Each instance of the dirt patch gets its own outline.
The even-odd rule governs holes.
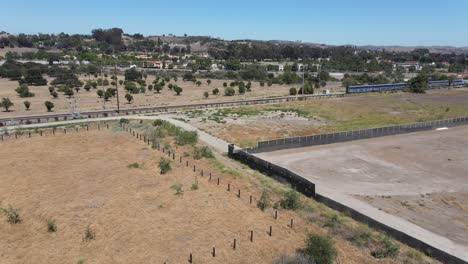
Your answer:
[[[190,167],[174,162],[172,171],[162,176],[157,165],[162,154],[149,148],[139,141],[125,133],[116,133],[108,131],[90,131],[76,134],[50,136],[39,138],[11,140],[3,143],[0,149],[2,172],[0,179],[0,206],[5,207],[11,205],[20,209],[21,223],[12,225],[0,218],[0,256],[5,263],[60,263],[75,263],[81,257],[88,263],[162,263],[165,259],[172,263],[186,263],[190,252],[194,254],[194,263],[269,263],[280,254],[292,254],[298,248],[302,246],[307,233],[325,233],[313,224],[301,218],[292,211],[281,211],[279,220],[274,220],[272,210],[263,212],[248,203],[247,193],[259,198],[258,189],[241,177],[226,177],[212,169],[216,176],[221,176],[221,187],[208,180],[208,176],[198,176],[199,190],[190,190],[195,181],[195,174]],[[336,240],[340,263],[377,263],[370,256],[342,240]],[[54,219],[57,224],[57,233],[47,233],[47,219]],[[88,225],[97,237],[89,241],[83,241],[84,232]],[[181,185],[184,195],[175,195],[174,185]],[[209,169],[209,161],[203,160],[196,164]],[[295,229],[286,226],[291,218],[295,218]],[[235,197],[237,187],[243,189],[242,198]],[[254,230],[254,243],[249,241],[249,230]],[[237,239],[237,251],[231,249],[233,238]],[[269,225],[273,226],[273,238],[267,235]],[[228,182],[232,182],[232,191],[227,193],[226,186]],[[216,259],[210,255],[213,246],[216,246]],[[393,263],[391,259],[378,263]]]
[[[375,207],[379,208],[388,213],[400,216],[416,224],[420,225],[433,232],[450,238],[454,241],[468,246],[468,192],[456,192],[452,193],[444,192],[445,193],[425,194],[410,196],[393,196],[389,197],[375,196],[357,196],[358,198],[367,202]]]

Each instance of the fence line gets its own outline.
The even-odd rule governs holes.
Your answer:
[[[273,140],[263,141],[257,143],[257,147],[245,149],[247,151],[251,153],[257,153],[266,152],[284,149],[305,147],[309,146],[320,145],[364,139],[393,135],[430,130],[442,127],[450,127],[468,124],[468,116],[464,117],[460,117],[426,122],[421,122],[389,126],[366,129],[355,130],[332,133],[296,137],[292,137]]]
[[[351,96],[358,96],[356,95],[348,95],[344,93],[337,93],[335,94],[323,94],[292,96],[284,96],[265,98],[242,100],[219,102],[202,103],[181,105],[163,106],[148,107],[131,109],[121,109],[119,114],[116,110],[107,110],[88,112],[82,112],[80,116],[87,118],[94,118],[118,116],[122,116],[136,114],[143,114],[167,112],[174,111],[220,107],[224,107],[248,105],[276,103],[303,100],[340,97]],[[57,114],[34,116],[25,116],[5,118],[0,118],[0,126],[40,123],[54,121],[52,122],[71,120],[75,119],[68,113],[64,113],[62,114]]]

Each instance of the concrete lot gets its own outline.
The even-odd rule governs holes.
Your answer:
[[[369,216],[379,218],[384,222],[395,225],[401,230],[414,230],[413,224],[431,232],[420,230],[415,234],[426,237],[424,241],[435,243],[441,237],[448,238],[460,246],[457,251],[468,253],[468,125],[444,130],[415,133],[335,144],[256,154],[269,161],[292,170],[315,183],[318,193],[327,195],[356,209],[360,209]],[[437,234],[433,239],[429,233]]]

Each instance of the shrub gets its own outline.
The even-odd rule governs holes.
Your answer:
[[[2,212],[5,214],[7,222],[11,224],[16,224],[21,222],[21,218],[19,213],[20,211],[19,209],[15,208],[14,208],[10,206],[9,208],[5,209],[0,208],[0,212]]]
[[[121,118],[119,121],[120,124],[129,124],[130,122],[130,120],[125,118]]]
[[[197,190],[199,189],[198,180],[197,176],[195,176],[195,178],[194,182],[191,187],[191,190]]]
[[[297,89],[294,87],[293,87],[289,89],[289,94],[292,95],[296,95],[297,93]]]
[[[18,93],[21,98],[34,97],[34,93],[31,93],[28,86],[25,84],[24,84],[14,90]]]
[[[95,232],[91,229],[89,225],[88,225],[85,231],[84,238],[83,236],[83,241],[87,241],[94,240],[95,238]]]
[[[309,235],[306,241],[306,247],[300,252],[307,256],[316,263],[325,264],[332,264],[335,259],[337,254],[336,249],[333,242],[330,238],[318,235]]]
[[[197,132],[193,131],[178,130],[180,131],[176,134],[175,139],[176,144],[181,145],[186,145],[190,144],[193,145],[197,143],[198,141],[198,136]]]
[[[223,87],[227,87],[228,85],[225,81],[223,84]]]
[[[9,98],[2,98],[1,102],[0,103],[0,107],[3,107],[7,113],[8,112],[10,111],[9,108],[14,105]]]
[[[23,102],[26,109],[27,110],[29,110],[31,105],[32,104],[28,101],[25,101]]]
[[[47,222],[47,232],[56,232],[57,230],[57,228],[55,220],[51,219],[50,218]]]
[[[201,146],[203,147],[194,147],[194,151],[193,156],[194,159],[199,160],[203,158],[214,158],[214,156],[211,150],[206,146]]]
[[[159,119],[158,119],[153,122],[153,126],[161,126],[163,123],[163,121]]]
[[[203,94],[203,95],[205,99],[209,97],[209,94],[206,90]]]
[[[399,254],[400,246],[386,236],[381,242],[377,244],[377,248],[372,251],[371,254],[374,257],[380,259],[388,257],[395,257]]]
[[[137,162],[127,165],[127,168],[133,169],[137,169],[142,167],[143,166],[138,163]]]
[[[177,85],[176,84],[173,88],[173,89],[176,93],[176,95],[180,95],[183,90],[183,88]]]
[[[239,85],[238,90],[239,94],[244,94],[246,90],[245,87],[244,83],[242,81]]]
[[[335,228],[337,224],[341,223],[341,220],[339,216],[335,213],[331,214],[333,215],[328,215],[326,216],[327,218],[324,225],[326,227]]]
[[[58,93],[55,91],[54,91],[50,93],[54,99],[58,98]]]
[[[170,188],[176,191],[175,195],[183,195],[183,191],[182,186],[181,184],[175,184],[170,187]]]
[[[129,104],[133,101],[133,96],[131,94],[127,93],[125,96],[125,97]]]
[[[102,98],[103,94],[104,96],[104,91],[100,89],[98,89],[97,92],[96,92],[99,98]]]
[[[257,207],[263,211],[268,208],[271,207],[271,202],[269,193],[265,190],[264,189],[260,198],[257,203]]]
[[[219,94],[219,90],[220,89],[216,88],[212,90],[212,94],[214,95],[218,95]]]
[[[49,101],[45,101],[44,104],[48,112],[51,112],[54,107],[54,104],[53,103]]]
[[[201,86],[202,82],[200,81],[196,81],[196,84],[198,87]]]
[[[300,208],[301,206],[300,196],[298,192],[294,190],[288,190],[284,195],[284,199],[281,200],[279,205],[285,209],[295,210]]]
[[[234,96],[235,94],[235,90],[231,87],[227,87],[229,88],[225,88],[224,94],[226,95],[224,96]]]
[[[165,174],[171,170],[171,164],[170,166],[171,161],[170,160],[165,158],[161,158],[159,162],[160,174]]]
[[[352,243],[359,247],[368,246],[371,239],[372,234],[368,227],[362,227],[362,226],[358,228],[354,234],[351,239]]]

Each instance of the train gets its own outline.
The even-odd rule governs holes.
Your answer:
[[[361,93],[374,92],[387,91],[402,90],[406,88],[406,83],[395,83],[391,84],[382,84],[370,85],[348,86],[346,89],[346,93]],[[449,85],[457,87],[465,85],[468,85],[468,80],[459,79],[450,84],[450,80],[441,80],[429,81],[428,85],[429,89],[438,88],[448,87]]]

